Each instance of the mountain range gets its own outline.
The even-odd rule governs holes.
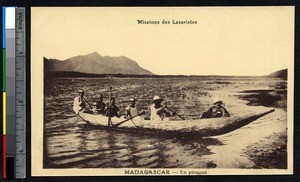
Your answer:
[[[153,75],[153,73],[141,67],[134,61],[129,58],[124,56],[115,57],[105,56],[101,56],[98,52],[94,52],[86,55],[75,56],[65,60],[52,59],[44,58],[44,72],[76,72],[90,74],[109,74],[142,75]]]

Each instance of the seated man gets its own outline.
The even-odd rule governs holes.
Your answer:
[[[83,111],[83,113],[86,109],[86,104],[84,98],[84,92],[81,88],[78,92],[78,96],[76,97],[75,98],[73,104],[73,111],[77,114],[81,111]]]
[[[108,104],[108,105],[105,111],[106,111],[106,116],[112,117],[116,117],[120,118],[121,115],[119,113],[119,109],[115,104],[115,98],[111,98],[110,104]]]
[[[153,99],[153,103],[150,107],[151,113],[150,120],[163,120],[164,117],[169,117],[175,114],[169,112],[166,108],[167,107],[162,106],[162,103],[163,99],[158,96],[155,96]]]
[[[97,102],[95,102],[97,101],[93,102],[91,110],[91,113],[96,115],[99,114],[99,110],[97,108]]]
[[[105,114],[105,110],[106,106],[104,102],[103,101],[103,96],[101,93],[98,101],[96,104],[98,105],[96,105],[97,111],[99,114]]]
[[[203,113],[198,117],[203,118],[215,118],[226,117],[230,117],[230,115],[228,111],[222,106],[223,102],[217,97],[215,97],[214,100],[214,105],[207,111]]]
[[[136,99],[134,98],[130,98],[130,105],[127,107],[126,107],[125,111],[126,109],[126,116],[124,117],[129,118],[130,118],[134,116],[137,116],[138,114],[138,110],[136,106]]]

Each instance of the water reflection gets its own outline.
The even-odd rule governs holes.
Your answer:
[[[209,144],[213,144],[213,142],[207,141],[205,143],[203,139],[192,140],[194,139],[179,138],[168,136],[159,136],[152,134],[133,133],[131,132],[110,130],[99,128],[94,128],[82,123],[78,124],[78,119],[75,117],[71,119],[55,121],[48,123],[52,126],[46,133],[46,139],[45,146],[46,150],[45,161],[45,167],[54,168],[64,168],[68,167],[81,168],[104,168],[111,167],[115,168],[134,167],[159,168],[160,167],[175,167],[184,166],[186,162],[176,159],[184,156],[193,155],[202,158],[200,156],[210,154],[204,143]],[[61,127],[58,128],[56,122],[64,123]],[[176,158],[175,163],[169,162]]]

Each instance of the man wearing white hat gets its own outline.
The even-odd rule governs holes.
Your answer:
[[[162,106],[162,103],[163,99],[158,96],[154,96],[153,100],[153,104],[150,107],[151,113],[151,117],[150,115],[151,120],[163,120],[164,117],[168,117],[173,115],[172,113],[168,112],[164,106]]]
[[[126,110],[126,118],[130,118],[134,116],[137,116],[138,114],[138,110],[136,106],[136,101],[138,101],[134,98],[130,98],[129,101],[130,101],[130,105],[127,106],[125,110]]]
[[[78,89],[78,95],[79,96],[75,97],[73,104],[73,110],[77,115],[79,111],[84,111],[86,107],[84,99],[84,92],[81,88],[79,91]]]
[[[226,117],[230,117],[230,115],[228,111],[222,106],[223,102],[218,98],[220,97],[215,97],[214,100],[214,104],[209,110],[205,112],[200,115],[200,118],[215,118]]]

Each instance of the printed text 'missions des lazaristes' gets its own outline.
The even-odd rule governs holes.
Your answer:
[[[194,20],[137,20],[137,24],[146,24],[144,25],[150,24],[154,25],[165,24],[197,24],[198,22]]]

